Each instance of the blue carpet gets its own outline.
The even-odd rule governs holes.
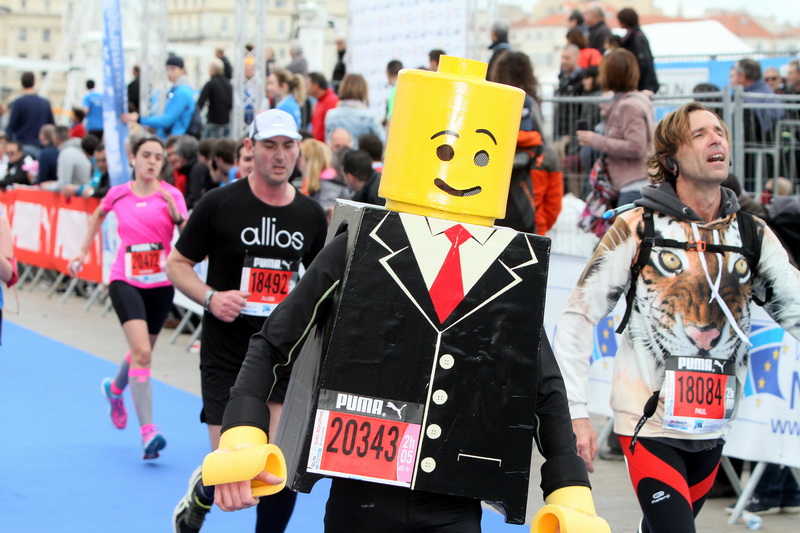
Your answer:
[[[99,392],[102,378],[115,375],[117,365],[5,321],[0,356],[0,408],[3,415],[0,436],[0,533],[50,532],[69,533],[171,533],[172,509],[186,490],[188,477],[208,451],[207,430],[197,419],[201,404],[199,397],[157,381],[153,383],[155,421],[169,441],[159,460],[147,461],[141,459],[140,437],[130,397],[126,391],[130,420],[129,427],[121,431],[110,425],[107,404]],[[329,481],[318,482],[311,494],[301,494],[286,533],[310,533],[322,531],[322,522]],[[254,509],[226,514],[215,508],[208,516],[202,531],[206,533],[252,532],[255,521]],[[484,510],[483,529],[484,533],[526,531],[526,527],[506,525],[499,514]]]

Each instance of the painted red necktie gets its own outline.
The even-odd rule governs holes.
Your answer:
[[[440,322],[443,323],[464,297],[459,246],[472,236],[462,225],[455,225],[444,232],[451,242],[451,247],[440,270],[435,279],[429,291],[431,297]]]

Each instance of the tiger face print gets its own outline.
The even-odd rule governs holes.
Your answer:
[[[660,368],[669,355],[681,355],[702,356],[735,361],[745,341],[736,333],[720,302],[714,296],[716,292],[730,311],[730,316],[735,317],[741,330],[748,333],[750,325],[751,269],[746,257],[736,252],[717,253],[681,250],[677,248],[654,246],[647,264],[640,274],[633,306],[643,320],[632,320],[629,324],[631,338],[639,353],[651,353]],[[722,219],[715,224],[699,228],[700,240],[713,244],[715,229],[720,244],[739,245],[738,228],[727,219]],[[695,242],[690,226],[681,224],[670,218],[656,215],[656,236],[683,242]],[[747,350],[743,350],[745,359],[737,361],[740,365],[746,363]],[[703,268],[701,255],[705,258],[707,268]],[[638,227],[642,237],[643,221]]]

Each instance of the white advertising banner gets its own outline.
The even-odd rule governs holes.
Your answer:
[[[349,0],[349,29],[347,72],[358,73],[365,77],[369,86],[369,98],[371,107],[383,118],[389,89],[386,73],[387,62],[394,59],[400,60],[405,68],[429,68],[428,53],[434,49],[442,49],[449,55],[465,57],[467,53],[468,3],[461,0],[428,0],[424,2],[417,0]]]
[[[761,307],[752,305],[751,347],[747,381],[736,418],[732,421],[724,451],[725,455],[752,461],[765,461],[800,468],[800,344],[772,320]],[[590,370],[589,392],[590,396],[589,411],[600,415],[611,416],[609,401],[614,357],[619,340],[615,330],[624,313],[625,303],[622,297],[615,310],[594,329],[595,342]],[[557,321],[566,301],[588,259],[552,254],[550,260],[550,266],[545,314],[545,330],[552,343]]]

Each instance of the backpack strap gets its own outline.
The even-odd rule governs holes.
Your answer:
[[[742,211],[738,211],[737,216],[738,226],[742,243],[743,253],[749,264],[751,273],[751,281],[755,278],[760,260],[762,248],[762,240],[758,238],[756,224],[752,214]],[[754,294],[752,296],[753,300],[757,305],[762,306],[772,299],[773,294],[772,287],[768,285],[765,292],[765,296],[763,300]]]
[[[641,271],[648,262],[650,254],[655,243],[655,235],[653,215],[653,211],[647,207],[643,208],[644,230],[644,234],[636,262],[631,266],[631,274],[630,285],[626,297],[626,309],[623,317],[615,333],[621,334],[625,329],[631,313],[635,296],[637,280]]]

